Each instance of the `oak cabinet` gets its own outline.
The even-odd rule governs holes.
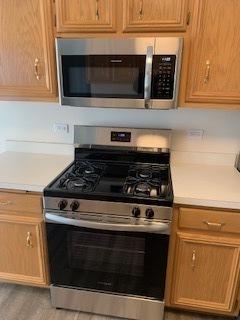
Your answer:
[[[114,32],[116,27],[116,0],[56,0],[57,32],[79,32],[77,33],[86,32]]]
[[[194,2],[192,22],[189,32],[189,54],[185,58],[185,63],[187,70],[187,78],[183,80],[185,84],[185,102],[194,105],[202,107],[212,105],[221,108],[227,105],[234,108],[240,106],[240,70],[239,66],[240,46],[240,34],[236,31],[240,29],[240,21],[239,17],[240,7],[240,2],[237,0],[199,0]]]
[[[188,0],[123,0],[124,24],[123,28],[125,32],[144,32],[148,31],[152,32],[163,31],[185,31],[187,22],[188,12]]]
[[[170,307],[222,315],[234,316],[238,315],[240,307],[239,299],[240,295],[240,239],[239,235],[240,219],[239,212],[231,212],[211,209],[190,207],[174,207],[173,226],[171,237],[169,255],[166,290],[166,305]]]
[[[51,7],[51,0],[27,0],[23,1],[15,0],[1,0],[0,5],[1,18],[0,21],[0,99],[19,100],[50,100],[56,97],[56,84],[55,69],[54,50],[53,25]]]
[[[45,233],[44,224],[42,216],[42,208],[40,212],[40,196],[36,195],[30,195],[23,193],[16,193],[0,192],[0,280],[31,285],[44,286],[48,284],[48,271],[46,250],[45,243]],[[17,205],[19,211],[15,211]],[[10,195],[7,201],[7,195]]]
[[[177,252],[175,264],[174,279],[174,286],[172,296],[172,302],[176,305],[187,307],[190,306],[202,310],[220,311],[232,313],[234,311],[238,286],[240,253],[240,239],[231,239],[193,235],[185,233],[177,233]]]

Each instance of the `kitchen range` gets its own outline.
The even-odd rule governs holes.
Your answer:
[[[171,130],[162,130],[75,126],[75,159],[44,191],[44,205],[51,278],[51,297],[53,306],[57,307],[138,320],[163,320],[164,308],[164,296],[169,240],[171,230],[172,208],[173,199],[170,169],[170,152]]]

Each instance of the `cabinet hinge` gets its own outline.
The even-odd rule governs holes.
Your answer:
[[[191,12],[189,11],[187,15],[187,21],[186,22],[188,26],[190,24],[191,16]]]

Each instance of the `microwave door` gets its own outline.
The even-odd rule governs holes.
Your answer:
[[[145,108],[146,84],[145,78],[146,66],[146,55],[66,55],[61,57],[62,69],[62,87],[63,95],[61,98],[62,104],[67,105],[94,107],[110,107]]]

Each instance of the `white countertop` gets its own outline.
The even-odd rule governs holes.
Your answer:
[[[215,207],[240,210],[240,173],[231,165],[198,164],[184,163],[172,163],[171,168],[174,196],[174,203],[179,204],[203,206]],[[39,192],[42,192],[45,187],[73,161],[73,155],[66,155],[14,152],[8,152],[0,153],[0,188],[7,189],[15,189]]]
[[[5,152],[0,154],[0,188],[9,189],[28,190],[26,191],[42,192],[45,186],[47,186],[66,166],[72,162],[74,156],[68,155],[63,155],[45,154],[33,153],[11,152]]]
[[[230,209],[240,209],[240,174],[234,166],[210,165],[176,163],[171,165],[172,180],[174,193],[174,203],[179,204],[203,206],[216,207]]]

